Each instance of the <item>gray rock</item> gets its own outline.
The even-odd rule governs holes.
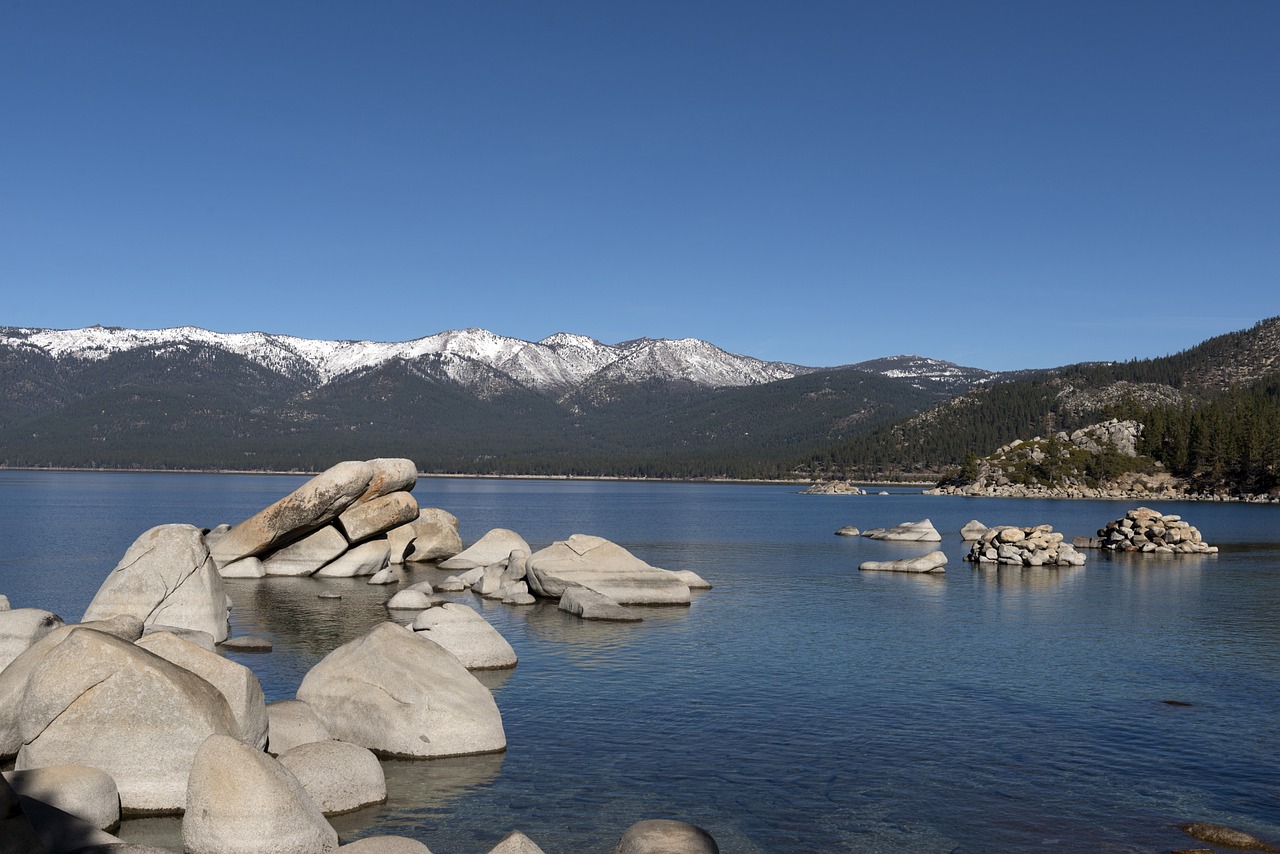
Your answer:
[[[268,639],[252,636],[241,636],[233,638],[229,638],[219,646],[224,651],[247,653],[270,653],[273,649],[273,644]]]
[[[400,565],[404,563],[406,555],[412,548],[417,535],[411,522],[392,528],[386,532],[389,552],[389,563],[393,565]]]
[[[691,590],[706,590],[713,589],[713,585],[691,570],[673,570],[672,573],[684,584]]]
[[[264,553],[273,548],[304,536],[328,523],[366,492],[375,474],[375,467],[366,462],[349,461],[339,463],[253,516],[235,525],[213,543],[213,557],[220,566],[247,556]]]
[[[347,854],[431,854],[430,849],[421,842],[406,837],[394,836],[372,836],[341,846],[338,850]]]
[[[941,542],[941,537],[928,518],[917,522],[905,522],[891,528],[870,535],[871,539],[893,541],[934,542]]]
[[[834,533],[839,536],[855,537],[859,536],[860,532],[856,526],[849,525],[841,527]]]
[[[690,589],[673,573],[653,567],[633,555],[621,546],[599,537],[576,534],[566,540],[557,542],[531,556],[528,561],[528,582],[534,594],[557,599],[571,586],[582,586],[604,595],[620,604],[687,604],[690,600]]]
[[[102,830],[112,830],[120,824],[120,812],[119,795],[115,782],[109,774],[97,768],[83,765],[57,765],[26,770],[4,772],[4,778],[19,796],[40,801],[75,816],[95,828]]]
[[[266,706],[269,722],[267,751],[273,754],[278,755],[306,743],[329,740],[330,736],[324,725],[307,704],[297,700],[284,700],[271,703]]]
[[[162,625],[145,626],[142,636],[163,633],[175,635],[183,640],[196,645],[210,652],[214,652],[217,645],[212,636],[207,632]]]
[[[372,752],[360,746],[335,740],[307,742],[279,755],[279,760],[297,779],[326,816],[349,812],[365,806],[384,802],[388,796],[385,778],[380,762]]]
[[[121,614],[136,616],[147,625],[166,625],[208,632],[217,642],[226,639],[228,632],[227,596],[223,582],[204,542],[201,530],[190,525],[172,524],[158,526],[143,533],[131,546],[98,590],[83,617],[85,622],[109,618]]]
[[[200,747],[192,762],[182,825],[183,846],[185,854],[313,854],[338,849],[339,837],[297,778],[275,759],[232,738],[212,734]]]
[[[329,524],[268,554],[263,560],[266,574],[274,576],[308,576],[345,553],[349,546],[347,539],[335,524]]]
[[[249,556],[232,562],[218,568],[219,575],[224,578],[264,578],[268,573],[264,563],[257,556]]]
[[[411,584],[404,589],[421,592],[429,596],[435,592],[432,585],[429,581],[422,581]]]
[[[528,837],[520,831],[512,831],[500,840],[487,854],[544,854],[543,850]]]
[[[463,604],[447,603],[418,613],[412,625],[413,630],[433,641],[455,656],[468,670],[515,667],[518,659],[513,649],[497,630],[475,610]]]
[[[414,535],[412,547],[405,555],[405,561],[420,562],[451,558],[462,551],[462,542],[458,532],[458,519],[452,514],[438,508],[422,508],[417,520],[408,524]]]
[[[460,592],[465,590],[469,587],[456,576],[451,576],[434,585],[435,590],[441,592]]]
[[[378,537],[356,545],[335,560],[316,571],[313,577],[349,577],[372,576],[388,566],[389,552],[389,545],[386,537]]]
[[[374,585],[383,585],[396,583],[399,580],[393,568],[387,566],[377,572],[369,578],[367,584]]]
[[[212,685],[222,694],[237,723],[236,737],[257,749],[264,749],[267,742],[268,719],[262,687],[257,677],[246,667],[167,632],[148,634],[138,641],[137,645],[199,676]]]
[[[869,561],[862,563],[859,567],[859,571],[882,571],[920,573],[934,573],[945,572],[944,567],[947,561],[945,553],[941,551],[935,551],[926,555],[889,561]]]
[[[515,592],[507,595],[501,600],[503,604],[518,606],[524,606],[536,604],[537,600],[531,593],[525,592]]]
[[[490,597],[502,588],[502,578],[506,567],[502,565],[495,565],[485,568],[480,578],[471,585],[472,592],[480,596]]]
[[[389,621],[374,628],[369,633],[334,650],[307,673],[297,692],[297,698],[309,704],[334,738],[358,744],[385,755],[413,757],[440,757],[505,751],[506,741],[500,714],[491,694],[454,656],[435,643]]]
[[[413,496],[406,492],[393,492],[369,500],[356,503],[339,515],[338,523],[350,542],[356,543],[415,520],[419,514],[419,508]]]
[[[576,615],[587,620],[626,622],[639,622],[642,618],[622,606],[608,596],[585,587],[576,586],[565,588],[558,606],[560,610]]]
[[[416,464],[408,458],[376,458],[367,461],[373,472],[368,488],[360,497],[359,501],[366,501],[398,491],[410,492],[416,484],[417,476]]]
[[[431,607],[431,599],[429,595],[418,590],[398,590],[386,604],[387,608],[391,610],[423,610]]]
[[[477,542],[460,553],[440,563],[439,568],[446,570],[468,570],[479,567],[486,567],[500,564],[505,565],[512,551],[518,549],[529,552],[530,548],[527,542],[512,530],[497,528],[489,531]]]
[[[979,539],[983,533],[987,531],[988,527],[979,521],[975,519],[965,524],[960,530],[963,540],[967,542]]]
[[[0,671],[39,640],[65,624],[59,616],[48,611],[32,608],[0,611]]]
[[[1199,840],[1213,844],[1245,850],[1272,852],[1279,850],[1251,834],[1223,825],[1209,822],[1189,822],[1178,825],[1179,829]]]
[[[214,733],[233,737],[238,727],[224,696],[203,678],[131,643],[93,630],[75,627],[32,668],[19,713],[19,728],[24,744],[17,754],[16,770],[63,764],[89,764],[111,774],[119,790],[122,809],[149,812],[181,811],[192,758],[203,739]]]
[[[0,611],[7,611],[11,609],[10,601],[6,595],[0,594]]]
[[[633,824],[623,835],[613,850],[613,854],[719,854],[719,848],[711,835],[697,826],[679,821],[660,819],[650,819]]]

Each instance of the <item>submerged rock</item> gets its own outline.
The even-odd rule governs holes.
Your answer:
[[[1179,825],[1180,830],[1203,842],[1245,850],[1267,852],[1276,852],[1280,850],[1252,835],[1220,824],[1205,822],[1190,822]]]

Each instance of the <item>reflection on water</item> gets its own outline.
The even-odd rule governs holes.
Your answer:
[[[509,741],[505,755],[387,764],[390,803],[335,819],[344,839],[387,832],[414,836],[442,854],[479,854],[518,827],[550,853],[610,849],[623,829],[642,817],[679,817],[711,830],[722,850],[738,852],[1149,852],[1190,846],[1174,825],[1185,820],[1219,821],[1279,841],[1280,667],[1280,507],[1156,502],[1155,509],[1184,516],[1222,550],[1215,556],[1157,556],[1088,552],[1085,567],[981,568],[964,563],[958,529],[972,517],[991,525],[1049,523],[1068,537],[1090,534],[1131,507],[1128,502],[947,498],[905,493],[822,501],[789,487],[425,480],[417,488],[420,501],[458,514],[468,542],[499,525],[517,530],[536,547],[579,530],[610,538],[658,566],[694,570],[717,585],[682,608],[643,609],[639,624],[588,623],[560,612],[550,603],[516,609],[461,593],[447,596],[476,608],[513,644],[520,666],[478,674],[495,692]],[[292,487],[285,479],[122,476],[99,480],[41,473],[0,482],[0,579],[15,605],[52,603],[75,618],[136,533],[160,521],[212,522],[242,518]],[[270,700],[291,697],[305,672],[328,651],[389,617],[383,604],[395,590],[356,579],[231,581],[233,632],[266,636],[276,644],[272,654],[234,656],[258,673]],[[857,572],[859,562],[906,557],[904,545],[833,536],[843,524],[882,527],[931,517],[952,560],[943,576]],[[127,821],[124,838],[178,846],[176,819]],[[413,566],[407,580],[439,580],[448,573]],[[319,600],[321,589],[341,591],[342,600]]]

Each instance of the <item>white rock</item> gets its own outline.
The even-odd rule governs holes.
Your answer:
[[[115,782],[110,775],[98,768],[82,765],[56,765],[19,771],[4,771],[4,777],[19,796],[40,801],[79,818],[91,826],[103,830],[111,830],[118,826],[120,821],[119,795]]]
[[[300,782],[279,761],[232,738],[212,734],[200,747],[192,762],[182,825],[183,850],[188,854],[314,854],[338,849],[338,836]]]
[[[386,604],[387,608],[391,610],[423,610],[431,607],[431,600],[429,595],[418,590],[398,590]]]
[[[439,568],[447,570],[467,570],[479,567],[486,567],[499,564],[505,565],[512,551],[518,549],[527,552],[531,551],[527,542],[512,530],[497,528],[489,531],[477,542],[460,553],[440,563]]]
[[[917,522],[905,522],[886,530],[871,534],[870,538],[875,540],[906,541],[941,542],[941,537],[928,518]]]
[[[685,822],[662,819],[652,819],[638,822],[627,830],[613,849],[613,854],[697,854],[719,854],[719,848],[711,835],[697,826]]]
[[[690,600],[690,589],[674,573],[655,568],[636,557],[621,546],[599,537],[576,534],[566,540],[557,542],[531,556],[528,561],[528,584],[536,595],[552,598],[562,597],[566,590],[575,585],[589,588],[621,604],[687,604]]]
[[[34,644],[54,630],[64,625],[64,621],[58,616],[48,611],[32,608],[0,611],[0,671]]]
[[[642,618],[622,606],[610,597],[585,587],[576,586],[565,588],[557,608],[587,620],[623,622],[639,622]]]
[[[440,757],[505,751],[506,741],[500,714],[491,694],[453,655],[435,643],[389,621],[374,628],[369,633],[334,650],[307,673],[298,690],[296,697],[310,705],[333,738],[358,744],[382,754],[411,757]]]
[[[393,568],[388,566],[377,572],[368,579],[367,584],[374,585],[383,585],[396,583],[399,580]]]
[[[386,537],[378,537],[356,545],[340,557],[316,571],[313,577],[351,577],[372,576],[388,566],[389,546]]]
[[[416,484],[417,476],[416,464],[408,458],[376,458],[367,461],[373,472],[369,485],[359,501],[367,501],[397,491],[410,492]]]
[[[435,642],[452,654],[468,669],[493,669],[513,667],[518,663],[516,653],[502,635],[480,614],[464,604],[447,603],[419,613],[411,626],[415,631]]]
[[[222,578],[262,578],[268,574],[263,562],[255,556],[249,556],[232,562],[217,569]]]
[[[673,573],[679,580],[692,590],[706,590],[713,589],[713,585],[691,570],[674,570]]]
[[[340,741],[329,740],[308,743],[297,746],[279,755],[279,762],[294,775],[326,816],[349,812],[371,804],[382,803],[388,798],[385,778],[380,762],[372,752],[360,746]]]
[[[921,573],[944,572],[943,568],[947,561],[945,553],[941,551],[935,551],[926,555],[910,558],[888,561],[869,561],[862,563],[859,567],[859,571],[883,571]]]
[[[458,532],[458,519],[452,514],[438,508],[423,508],[417,520],[408,524],[414,535],[412,547],[405,555],[405,561],[420,562],[451,558],[462,551],[462,542]]]
[[[338,524],[350,542],[356,543],[415,520],[419,514],[419,508],[413,496],[406,492],[393,492],[388,494],[354,504],[338,516]]]
[[[542,849],[523,833],[519,831],[511,831],[496,845],[487,854],[545,854]]]
[[[271,703],[266,706],[269,722],[267,751],[273,754],[279,755],[301,744],[329,740],[330,736],[324,725],[307,704],[297,700],[282,700]]]
[[[341,846],[338,850],[344,854],[431,854],[430,849],[421,842],[406,837],[382,835],[364,838]]]
[[[303,537],[268,554],[263,561],[266,574],[274,576],[309,576],[341,555],[350,547],[347,539],[334,523],[322,527]]]

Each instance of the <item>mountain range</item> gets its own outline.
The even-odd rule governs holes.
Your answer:
[[[743,465],[762,443],[799,452],[900,418],[995,378],[995,373],[917,356],[896,356],[855,365],[822,368],[767,361],[730,353],[699,339],[638,339],[610,345],[582,335],[560,333],[533,343],[477,329],[444,332],[406,342],[326,341],[263,333],[217,333],[195,327],[140,330],[96,326],[71,330],[0,328],[0,461],[8,465],[129,466],[195,468],[310,468],[326,464],[329,455],[405,454],[430,470],[559,473],[646,473],[646,460],[704,459],[708,454]]]

